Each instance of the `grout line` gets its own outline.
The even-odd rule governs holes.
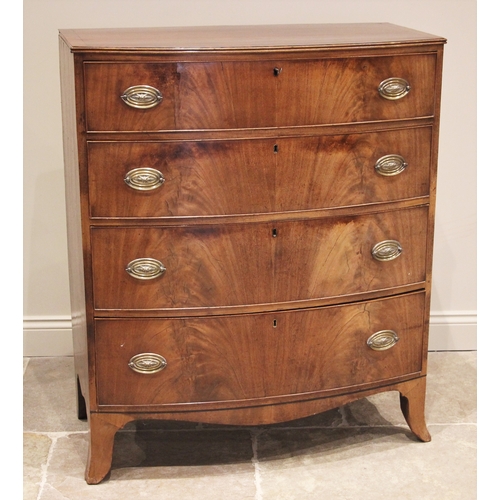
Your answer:
[[[57,440],[59,439],[58,436],[50,435],[54,433],[46,434],[51,440],[51,445],[48,453],[46,462],[41,466],[42,472],[42,476],[37,497],[37,500],[40,500],[42,493],[47,482],[47,473],[49,464],[52,457],[55,445]],[[59,434],[58,432],[54,434]]]
[[[89,430],[73,431],[40,431],[24,430],[23,433],[28,434],[43,435],[56,440],[63,437],[68,437],[72,435],[79,434],[87,434]]]
[[[47,484],[47,480],[48,468],[57,442],[60,438],[67,437],[74,434],[83,434],[88,432],[86,431],[60,432],[51,432],[23,431],[26,433],[44,435],[51,439],[51,443],[45,464],[42,464],[41,469],[41,479],[37,497],[37,500],[40,500],[45,488]]]
[[[468,425],[477,426],[477,422],[451,422],[445,423],[447,422],[441,422],[431,423],[427,422],[427,426],[429,427],[434,426],[464,426]],[[402,427],[405,424],[401,424]]]
[[[349,427],[346,411],[345,405],[338,407],[339,412],[341,416],[341,424],[338,426],[341,427]],[[333,428],[332,424],[328,427]]]
[[[252,449],[253,453],[252,462],[254,466],[254,480],[256,491],[255,496],[255,500],[263,500],[261,485],[261,481],[260,466],[258,459],[258,436],[263,432],[258,430],[250,430],[252,445]]]

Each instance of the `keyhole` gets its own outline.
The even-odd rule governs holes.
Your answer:
[[[282,68],[275,67],[273,70],[274,76],[279,76],[282,71]]]
[[[273,328],[276,328],[277,326],[277,321],[275,318],[273,321]]]
[[[278,153],[279,149],[278,144],[275,144],[274,147],[274,153]]]
[[[277,237],[277,230],[278,229],[274,228],[272,230],[272,237],[275,238]]]

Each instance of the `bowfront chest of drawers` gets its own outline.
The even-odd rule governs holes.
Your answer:
[[[99,483],[110,470],[115,432],[131,420],[160,419],[243,425],[276,423],[315,414],[381,391],[399,391],[403,415],[416,437],[429,441],[424,416],[427,351],[443,38],[384,23],[353,25],[313,25],[91,30],[61,30],[60,44],[71,295],[79,418],[88,418],[90,430],[87,483]]]

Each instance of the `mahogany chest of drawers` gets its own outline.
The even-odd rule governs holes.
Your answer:
[[[109,473],[115,432],[131,420],[163,419],[244,425],[269,424],[311,415],[381,391],[400,391],[402,412],[415,436],[428,442],[424,413],[441,78],[444,38],[384,23],[380,24],[211,27],[200,28],[61,30],[60,47],[71,296],[79,418],[88,418],[90,430],[87,483],[98,483]]]

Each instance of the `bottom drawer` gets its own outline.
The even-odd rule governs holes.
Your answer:
[[[230,316],[163,319],[97,319],[95,337],[98,404],[102,406],[133,406],[246,400],[245,404],[258,404],[258,399],[325,391],[403,376],[421,371],[424,324],[424,292],[346,305],[295,311]],[[383,332],[374,339],[375,345],[369,346],[367,340],[377,332]]]

